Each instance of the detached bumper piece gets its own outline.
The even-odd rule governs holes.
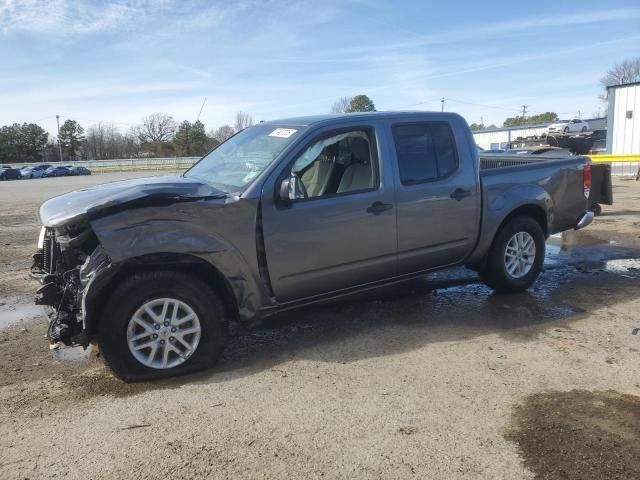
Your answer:
[[[587,210],[578,221],[575,227],[574,226],[575,230],[578,230],[583,228],[587,226],[592,223],[594,216],[594,212],[589,210]]]

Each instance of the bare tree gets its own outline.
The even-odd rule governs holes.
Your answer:
[[[90,127],[87,131],[83,147],[83,157],[89,159],[94,159],[98,160],[120,158],[129,158],[137,156],[140,150],[140,144],[138,140],[138,132],[132,130],[124,135],[119,131],[113,123],[101,122]]]
[[[236,114],[234,126],[235,131],[238,132],[248,127],[253,125],[253,120],[251,116],[247,113],[241,111]]]
[[[154,113],[142,119],[143,123],[139,126],[137,131],[140,142],[147,145],[153,150],[155,154],[161,155],[168,147],[168,143],[172,138],[177,126],[173,117],[163,113]]]
[[[640,81],[640,57],[625,61],[616,65],[607,71],[606,75],[600,80],[603,87],[630,83]]]
[[[330,110],[330,114],[346,113],[351,104],[353,97],[348,96],[344,96],[335,101]]]
[[[232,136],[233,136],[235,132],[233,128],[229,125],[224,125],[211,132],[208,135],[219,143],[222,143]]]

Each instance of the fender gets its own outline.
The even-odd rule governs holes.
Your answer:
[[[471,265],[481,262],[489,249],[497,232],[506,219],[516,211],[522,211],[528,214],[534,214],[534,218],[541,222],[545,236],[550,234],[554,216],[554,201],[544,188],[536,184],[514,185],[498,185],[486,188],[483,197],[486,203],[483,207],[479,238],[476,247],[465,263]]]
[[[86,299],[95,299],[115,275],[126,266],[154,263],[158,265],[184,265],[190,263],[205,263],[215,270],[225,281],[233,294],[239,319],[246,322],[256,321],[262,307],[272,304],[273,300],[269,295],[256,266],[241,252],[218,232],[234,231],[247,215],[255,215],[255,206],[248,202],[235,201],[229,204],[221,200],[214,201],[180,202],[158,208],[140,208],[121,211],[108,216],[91,220],[91,226],[110,263],[95,274],[95,279],[89,284],[85,295]],[[238,215],[218,214],[223,208],[238,208]],[[244,235],[248,243],[254,241],[250,251],[255,252],[255,237],[239,231],[240,236]]]

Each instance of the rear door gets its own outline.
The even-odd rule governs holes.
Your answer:
[[[306,142],[284,163],[284,167],[272,181],[267,181],[263,189],[262,204],[264,243],[270,280],[276,298],[280,301],[292,300],[355,286],[393,276],[395,272],[396,236],[396,217],[393,178],[381,155],[375,123],[334,129],[323,129]],[[276,193],[282,180],[289,177],[293,172],[305,187],[307,197],[281,202]]]
[[[453,122],[443,121],[441,116],[417,122],[395,122],[390,125],[390,132],[395,148],[398,252],[398,272],[404,274],[439,267],[459,262],[471,252],[476,241],[480,215],[480,195],[476,167],[477,151],[474,155],[469,149],[469,138],[468,127],[456,116],[452,116]]]

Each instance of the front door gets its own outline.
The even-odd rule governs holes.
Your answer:
[[[366,126],[322,133],[302,148],[273,185],[268,182],[263,191],[262,202],[264,241],[271,285],[278,301],[283,302],[347,288],[393,276],[395,272],[396,234],[396,212],[394,204],[393,178],[384,179],[374,128]],[[280,180],[294,175],[299,184],[299,196],[283,203],[274,193]]]

